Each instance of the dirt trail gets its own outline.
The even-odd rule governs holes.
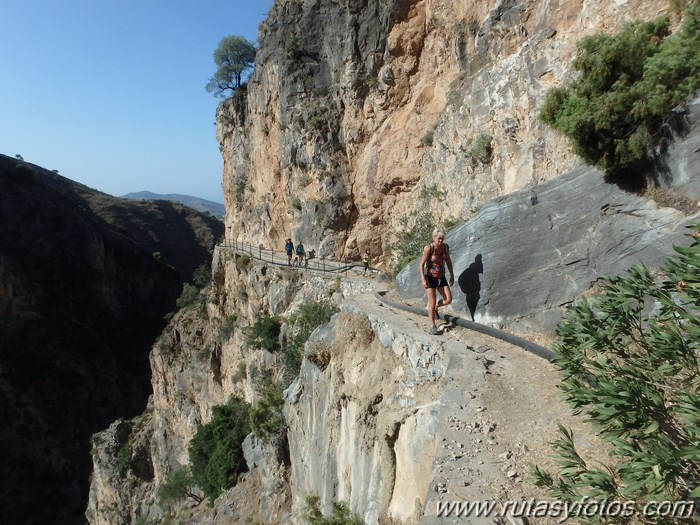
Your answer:
[[[431,336],[426,333],[428,319],[385,305],[372,295],[364,294],[350,299],[368,313],[373,313],[422,339],[442,345],[449,360],[445,386],[442,396],[433,481],[424,510],[421,525],[453,523],[487,524],[500,523],[558,523],[557,518],[531,517],[526,521],[498,517],[495,513],[488,518],[435,516],[438,505],[456,501],[495,501],[521,500],[552,501],[551,497],[530,481],[530,464],[536,464],[551,472],[557,471],[551,443],[558,438],[558,423],[573,430],[578,451],[587,460],[608,461],[606,447],[581,417],[574,417],[569,408],[563,401],[559,390],[560,374],[550,362],[509,343],[441,321],[438,326],[442,329],[440,335]]]

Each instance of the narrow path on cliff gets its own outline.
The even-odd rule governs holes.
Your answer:
[[[303,266],[291,265],[288,262],[288,257],[283,250],[273,250],[260,245],[256,247],[249,243],[238,241],[226,241],[216,246],[218,249],[232,251],[240,255],[246,255],[252,259],[278,266],[294,269],[300,271],[308,271],[325,273],[330,274],[344,274],[348,276],[352,273],[360,274],[364,268],[364,264],[353,262],[340,262],[329,259],[316,257],[314,251],[310,251],[307,255]],[[379,274],[380,270],[370,266],[370,271],[375,275]]]
[[[230,250],[240,255],[246,255],[252,259],[274,265],[289,268],[303,272],[309,271],[335,275],[342,274],[349,278],[351,272],[355,275],[360,275],[364,269],[364,265],[357,263],[345,263],[327,259],[307,258],[304,266],[289,265],[286,253],[282,250],[276,251],[259,246],[255,247],[251,244],[239,241],[228,241],[217,246],[220,250]],[[531,341],[498,329],[467,320],[456,315],[441,313],[438,317],[447,323],[442,327],[443,331],[457,326],[482,333],[510,343],[547,360],[551,360],[554,355],[551,351]],[[427,310],[389,299],[385,290],[377,290],[375,297],[385,304],[417,315],[428,316]],[[378,277],[381,273],[379,269],[370,267],[371,275]]]

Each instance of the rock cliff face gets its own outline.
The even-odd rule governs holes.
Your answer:
[[[90,523],[109,525],[127,524],[139,519],[160,519],[163,513],[156,496],[157,490],[178,467],[188,464],[188,445],[199,425],[210,420],[212,407],[224,403],[234,394],[251,401],[256,400],[254,370],[271,366],[281,367],[280,356],[261,350],[248,350],[243,329],[262,315],[288,315],[297,311],[302,304],[322,300],[330,300],[333,293],[360,291],[367,285],[348,283],[343,285],[333,280],[327,283],[319,277],[309,279],[294,271],[250,263],[242,264],[236,253],[226,250],[217,250],[213,261],[214,279],[209,295],[202,297],[199,305],[178,313],[151,351],[151,362],[153,393],[144,414],[132,421],[118,421],[93,439],[94,472],[87,515]],[[275,473],[259,481],[259,470],[253,474],[256,478],[236,488],[240,491],[249,490],[254,483],[263,483],[263,489],[257,487],[251,494],[266,512],[266,521],[278,517],[278,523],[284,523],[289,510],[287,466],[272,459],[258,459],[262,445],[251,442],[248,451],[251,464],[271,462],[268,470]],[[126,446],[129,453],[128,468],[119,470],[118,451]],[[231,513],[231,499],[221,498],[222,509],[217,507],[213,512]],[[213,519],[206,509],[196,509],[202,513],[201,519]],[[259,506],[245,506],[245,512],[254,513]]]
[[[455,227],[445,238],[451,249],[456,284],[452,309],[458,315],[487,324],[504,325],[513,330],[535,334],[552,333],[568,305],[587,291],[600,276],[616,274],[640,262],[652,268],[658,268],[672,252],[673,245],[684,245],[688,225],[698,222],[700,198],[700,97],[689,101],[686,115],[687,133],[677,138],[662,174],[656,175],[677,191],[676,202],[657,202],[622,189],[604,180],[603,172],[592,168],[576,168],[554,180],[495,199],[484,205],[469,222]],[[404,300],[423,302],[424,292],[418,279],[418,261],[413,261],[396,279]]]
[[[394,232],[418,214],[428,211],[436,224],[448,218],[466,220],[487,200],[557,177],[577,164],[565,141],[538,121],[537,112],[544,92],[569,78],[576,43],[582,36],[600,31],[613,32],[631,17],[648,20],[668,11],[668,2],[656,0],[586,1],[528,1],[364,0],[339,3],[324,0],[277,0],[259,30],[260,51],[244,97],[227,100],[218,108],[217,133],[223,155],[228,237],[278,245],[289,235],[328,257],[356,257],[368,245],[377,254],[385,252]],[[480,137],[492,139],[485,153],[477,147]]]
[[[293,505],[298,520],[305,494],[318,494],[323,502],[343,500],[362,513],[365,523],[377,523],[380,518],[392,517],[401,521],[417,522],[432,478],[432,466],[439,412],[438,405],[448,361],[443,345],[433,345],[397,330],[398,326],[372,315],[370,307],[361,308],[349,304],[336,320],[310,342],[307,350],[311,355],[325,350],[331,358],[326,368],[314,364],[312,359],[307,360],[298,379],[288,390],[287,414]]]

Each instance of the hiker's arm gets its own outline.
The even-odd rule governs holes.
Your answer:
[[[452,263],[450,255],[449,256],[449,252],[446,256],[445,260],[450,273],[450,278],[449,283],[451,287],[454,283],[454,275]]]
[[[426,278],[424,273],[424,269],[425,265],[429,258],[430,254],[430,249],[429,245],[425,247],[420,263],[419,268],[421,280],[423,287],[426,288],[427,286]]]

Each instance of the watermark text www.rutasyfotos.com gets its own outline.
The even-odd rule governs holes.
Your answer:
[[[670,501],[666,500],[645,502],[617,500],[596,500],[585,497],[579,500],[568,502],[556,500],[539,500],[535,499],[502,501],[494,500],[464,501],[437,501],[437,517],[503,517],[507,516],[533,518],[554,518],[561,522],[571,518],[615,517],[628,518],[636,516],[645,518],[662,517],[688,518],[700,511],[700,504],[693,500]]]

